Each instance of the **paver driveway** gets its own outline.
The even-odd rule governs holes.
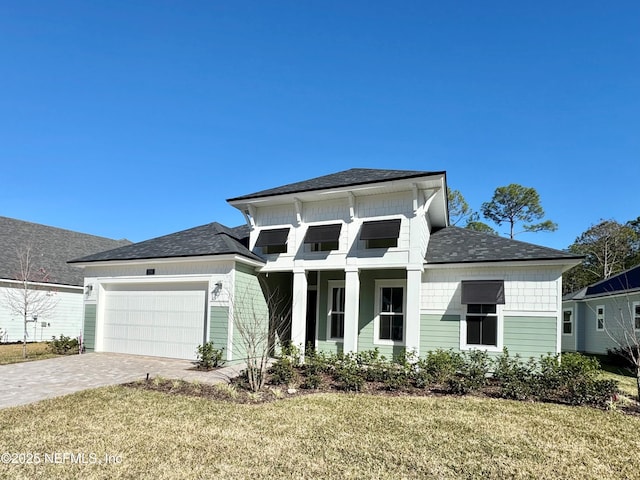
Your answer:
[[[209,372],[190,370],[194,367],[191,361],[153,357],[108,353],[90,353],[0,366],[0,408],[26,404],[91,388],[123,383],[146,378],[146,375],[191,381],[196,380],[205,383],[214,383],[225,382],[240,372],[241,366],[232,366]]]

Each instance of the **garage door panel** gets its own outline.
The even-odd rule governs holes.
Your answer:
[[[103,340],[103,350],[115,352],[179,358],[195,359],[196,347],[204,342],[204,332],[206,293],[204,289],[185,290],[182,286],[175,291],[170,291],[166,285],[160,290],[137,290],[132,287],[130,291],[120,285],[118,291],[106,291],[104,321],[102,328]]]

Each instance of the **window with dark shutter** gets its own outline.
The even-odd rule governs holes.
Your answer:
[[[360,237],[361,240],[365,241],[366,248],[382,248],[397,247],[401,223],[401,219],[392,219],[386,220],[364,222],[361,228]]]

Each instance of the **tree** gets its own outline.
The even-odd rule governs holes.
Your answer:
[[[23,358],[27,357],[27,327],[29,322],[44,318],[55,309],[57,302],[55,291],[46,285],[51,279],[45,268],[36,266],[36,257],[33,253],[31,246],[27,245],[16,251],[18,262],[18,270],[14,275],[14,280],[18,281],[20,286],[16,288],[9,288],[5,290],[5,303],[11,312],[22,317],[24,326],[23,339]]]
[[[614,309],[613,319],[605,321],[605,331],[617,346],[616,352],[626,359],[630,366],[636,378],[636,387],[637,397],[640,402],[640,306],[634,304],[631,298],[627,295],[625,299],[617,305],[618,308]]]
[[[508,223],[510,227],[510,239],[519,233],[528,232],[551,231],[557,230],[557,224],[549,220],[546,220],[539,223],[530,223],[536,220],[540,220],[544,215],[544,211],[540,203],[539,195],[534,188],[526,187],[516,184],[510,184],[510,185],[497,188],[490,202],[486,202],[482,204],[481,209],[483,216],[491,220],[500,226],[504,223]],[[515,225],[519,222],[523,222],[522,226],[523,230],[519,232],[515,232]]]
[[[629,266],[629,260],[633,257],[638,239],[637,233],[630,227],[611,219],[612,220],[602,220],[581,234],[569,248],[569,252],[581,255],[585,255],[585,259],[581,265],[576,267],[567,273],[565,277],[567,281],[575,290],[607,278],[620,272]]]
[[[470,230],[497,235],[498,234],[495,230],[485,223],[479,220],[479,216],[477,213],[473,213],[469,218],[466,223],[465,228]]]
[[[450,225],[456,225],[466,218],[469,219],[474,213],[459,190],[454,190],[447,187],[447,194],[449,213]]]
[[[234,349],[238,350],[245,360],[246,364],[246,371],[249,388],[254,392],[261,390],[265,383],[269,360],[273,356],[276,345],[276,337],[281,334],[287,328],[291,318],[291,304],[288,297],[279,294],[278,288],[271,289],[262,276],[255,278],[255,282],[248,283],[242,288],[236,289],[237,295],[230,295],[229,301],[232,309],[233,325],[239,339],[239,345],[234,345]]]

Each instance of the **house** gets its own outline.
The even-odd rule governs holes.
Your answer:
[[[608,349],[614,349],[625,343],[625,333],[631,338],[640,339],[640,264],[630,269],[565,296],[563,302],[562,351],[575,352],[575,351],[596,354],[606,354]]]
[[[65,335],[71,337],[78,337],[82,331],[83,313],[83,273],[66,262],[70,259],[132,243],[125,240],[115,240],[0,216],[0,341],[7,342],[22,340],[24,335],[24,317],[11,309],[8,304],[9,298],[25,297],[17,292],[21,289],[24,269],[21,265],[21,260],[28,251],[30,258],[30,273],[28,277],[28,293],[36,298],[41,294],[51,297],[46,312],[42,311],[36,321],[30,322],[27,329],[28,341],[48,340],[53,336]],[[29,311],[28,316],[31,321],[38,313]],[[33,301],[29,308],[36,308]]]
[[[214,223],[74,260],[85,272],[85,340],[87,349],[184,358],[194,358],[196,346],[209,339],[224,349],[227,362],[242,359],[242,344],[238,330],[238,311],[251,311],[262,317],[274,296],[289,307],[280,315],[287,327],[274,332],[281,338],[329,352],[353,352],[377,348],[388,357],[406,349],[421,353],[437,348],[502,350],[503,346],[526,357],[560,352],[562,320],[561,273],[579,263],[580,258],[565,252],[464,229],[449,226],[445,172],[353,169],[229,199],[228,203],[242,212],[247,224],[233,229]]]

